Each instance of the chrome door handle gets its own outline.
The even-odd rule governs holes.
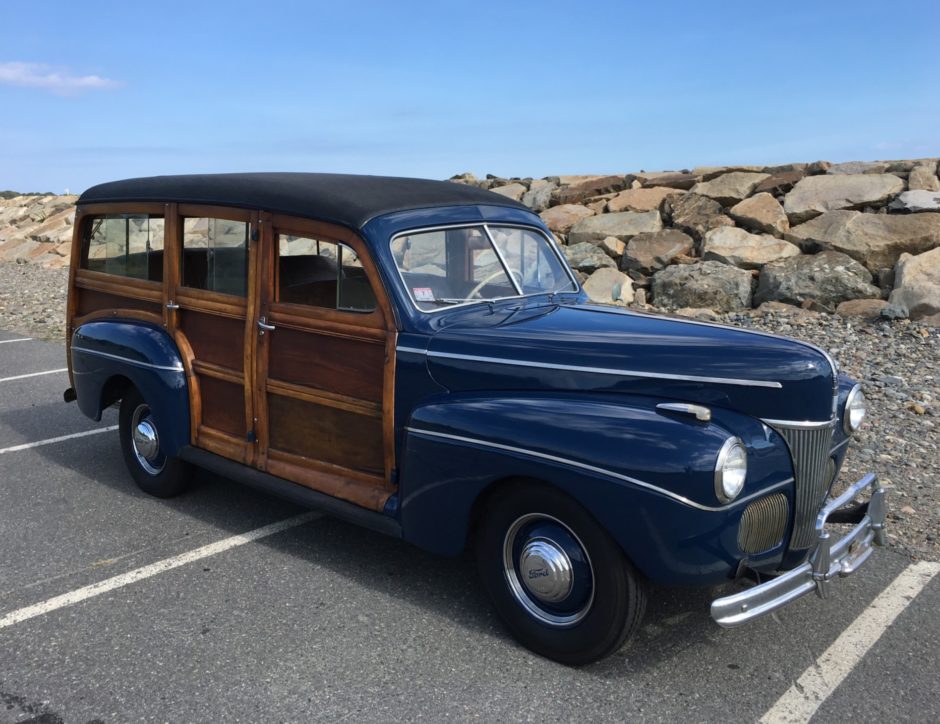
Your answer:
[[[276,325],[266,324],[266,318],[263,316],[258,319],[258,327],[263,331],[272,331],[276,329]]]
[[[171,310],[176,310],[180,308],[180,305],[171,301],[166,304],[166,309]]]

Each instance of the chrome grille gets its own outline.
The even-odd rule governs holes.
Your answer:
[[[815,540],[815,520],[827,494],[831,476],[827,472],[834,420],[824,425],[814,426],[792,426],[776,423],[771,425],[785,440],[788,445],[794,470],[795,486],[795,500],[794,525],[790,544],[792,548],[808,548]]]
[[[738,531],[738,545],[741,551],[747,553],[757,553],[768,550],[779,544],[785,533],[788,514],[788,503],[786,495],[777,493],[759,499],[748,505],[743,512]]]

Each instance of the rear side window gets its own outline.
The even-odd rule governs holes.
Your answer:
[[[361,262],[354,250],[344,244],[318,240],[308,237],[278,234],[279,261],[278,266],[277,301],[351,312],[372,312],[376,307],[376,299]]]
[[[82,268],[120,276],[159,282],[163,280],[164,217],[144,214],[122,214],[91,217],[86,221],[85,234],[83,240]]]
[[[190,218],[183,218],[182,283],[187,287],[245,297],[247,288],[249,222],[213,218]]]

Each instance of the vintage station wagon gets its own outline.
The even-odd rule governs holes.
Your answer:
[[[569,664],[586,663],[616,651],[641,623],[648,583],[711,586],[732,580],[752,584],[713,602],[710,614],[723,627],[746,623],[855,571],[884,539],[884,490],[871,474],[830,497],[848,442],[865,415],[864,396],[822,349],[778,336],[591,304],[538,216],[510,199],[473,187],[418,179],[274,173],[141,178],[98,185],[81,195],[76,216],[68,311],[70,387],[65,396],[96,420],[107,406],[120,402],[120,441],[127,468],[143,491],[162,497],[183,492],[194,464],[442,554],[455,555],[472,545],[484,586],[513,635],[536,652]]]

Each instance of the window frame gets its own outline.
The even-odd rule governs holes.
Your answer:
[[[232,207],[223,207],[189,204],[178,204],[175,213],[175,233],[173,241],[178,255],[178,268],[175,272],[176,284],[180,297],[207,295],[207,298],[245,306],[251,293],[252,275],[250,258],[253,241],[252,237],[256,229],[256,212],[248,209]],[[248,234],[245,250],[246,254],[245,273],[245,295],[240,295],[184,285],[185,246],[184,245],[185,223],[186,218],[204,218],[247,223]]]

